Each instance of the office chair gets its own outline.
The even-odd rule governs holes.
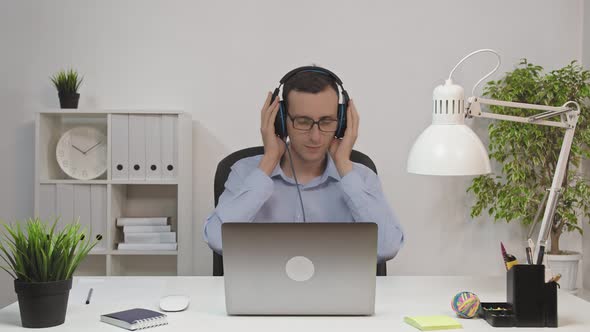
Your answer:
[[[241,159],[257,155],[261,155],[264,154],[264,147],[262,146],[253,147],[247,148],[234,152],[227,156],[219,162],[216,171],[214,181],[214,203],[216,207],[219,199],[225,188],[225,184],[228,178],[234,163]],[[354,149],[351,154],[351,161],[365,165],[377,174],[376,166],[372,160],[366,155]],[[213,276],[223,276],[223,256],[213,252]],[[386,276],[386,262],[377,264],[376,272],[377,276]]]

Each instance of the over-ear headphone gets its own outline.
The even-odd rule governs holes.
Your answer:
[[[329,76],[340,88],[340,94],[337,114],[338,124],[335,134],[335,138],[343,138],[346,129],[347,121],[346,114],[349,101],[348,93],[344,90],[342,82],[339,77],[332,72],[324,68],[315,66],[304,66],[292,70],[285,75],[280,81],[279,86],[274,91],[272,95],[271,102],[278,97],[280,88],[285,82],[298,73],[303,72],[317,72]],[[275,133],[284,140],[287,136],[287,108],[284,100],[280,100],[279,107],[275,120]]]

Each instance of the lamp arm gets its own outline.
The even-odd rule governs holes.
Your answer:
[[[527,123],[532,123],[542,125],[558,127],[565,129],[575,127],[575,123],[570,119],[562,117],[561,121],[549,121],[544,119],[559,115],[568,115],[572,117],[575,115],[579,115],[580,107],[578,103],[574,101],[569,101],[560,107],[554,106],[541,105],[504,101],[474,97],[470,97],[467,101],[466,110],[466,117],[477,117],[516,122]],[[482,112],[480,104],[516,108],[540,110],[546,111],[535,115],[527,117],[514,116],[494,113]],[[569,104],[573,104],[575,109],[568,106]]]
[[[565,129],[565,134],[555,169],[555,173],[552,182],[539,233],[537,243],[535,247],[536,264],[542,264],[545,249],[550,232],[559,196],[566,171],[570,152],[576,126],[580,112],[580,107],[578,103],[574,101],[569,101],[560,107],[530,104],[486,99],[474,97],[469,97],[466,109],[466,117],[480,117],[508,121],[560,127]],[[491,113],[482,112],[480,104],[539,110],[546,111],[530,117],[522,117]],[[562,122],[542,120],[559,114]],[[573,104],[575,109],[567,105]]]

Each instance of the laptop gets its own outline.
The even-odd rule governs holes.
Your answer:
[[[230,315],[374,315],[377,250],[377,225],[373,223],[235,223],[222,223],[222,234],[226,311]]]

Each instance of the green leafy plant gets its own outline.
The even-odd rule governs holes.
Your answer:
[[[550,189],[564,134],[563,129],[552,127],[503,121],[494,121],[489,124],[489,147],[490,159],[495,160],[502,165],[501,175],[484,175],[474,178],[467,191],[474,194],[475,202],[471,208],[471,217],[480,216],[484,210],[497,221],[502,220],[509,222],[518,220],[525,225],[530,225],[544,197],[546,189]],[[518,66],[498,81],[490,81],[484,89],[484,96],[499,100],[537,104],[559,106],[570,100],[578,102],[581,108],[561,193],[551,229],[551,254],[560,254],[559,239],[563,231],[577,231],[581,234],[580,220],[590,217],[590,188],[588,180],[580,172],[580,162],[590,156],[590,132],[589,123],[590,71],[584,69],[574,61],[565,67],[544,74],[543,67],[529,63],[526,59],[522,59]],[[540,111],[491,106],[491,110],[495,113],[527,117]],[[548,120],[560,121],[558,117]]]
[[[78,90],[83,81],[83,77],[79,78],[77,71],[72,69],[66,70],[68,71],[62,70],[60,71],[50,78],[59,93],[64,94],[75,94]]]
[[[96,244],[103,238],[99,234],[93,241],[86,234],[85,230],[81,230],[81,226],[78,222],[66,225],[61,231],[56,232],[57,219],[50,228],[49,226],[39,218],[27,220],[24,231],[19,223],[11,224],[4,224],[4,230],[0,239],[0,256],[9,267],[0,266],[14,278],[28,282],[43,282],[65,280],[70,279],[78,266]]]

